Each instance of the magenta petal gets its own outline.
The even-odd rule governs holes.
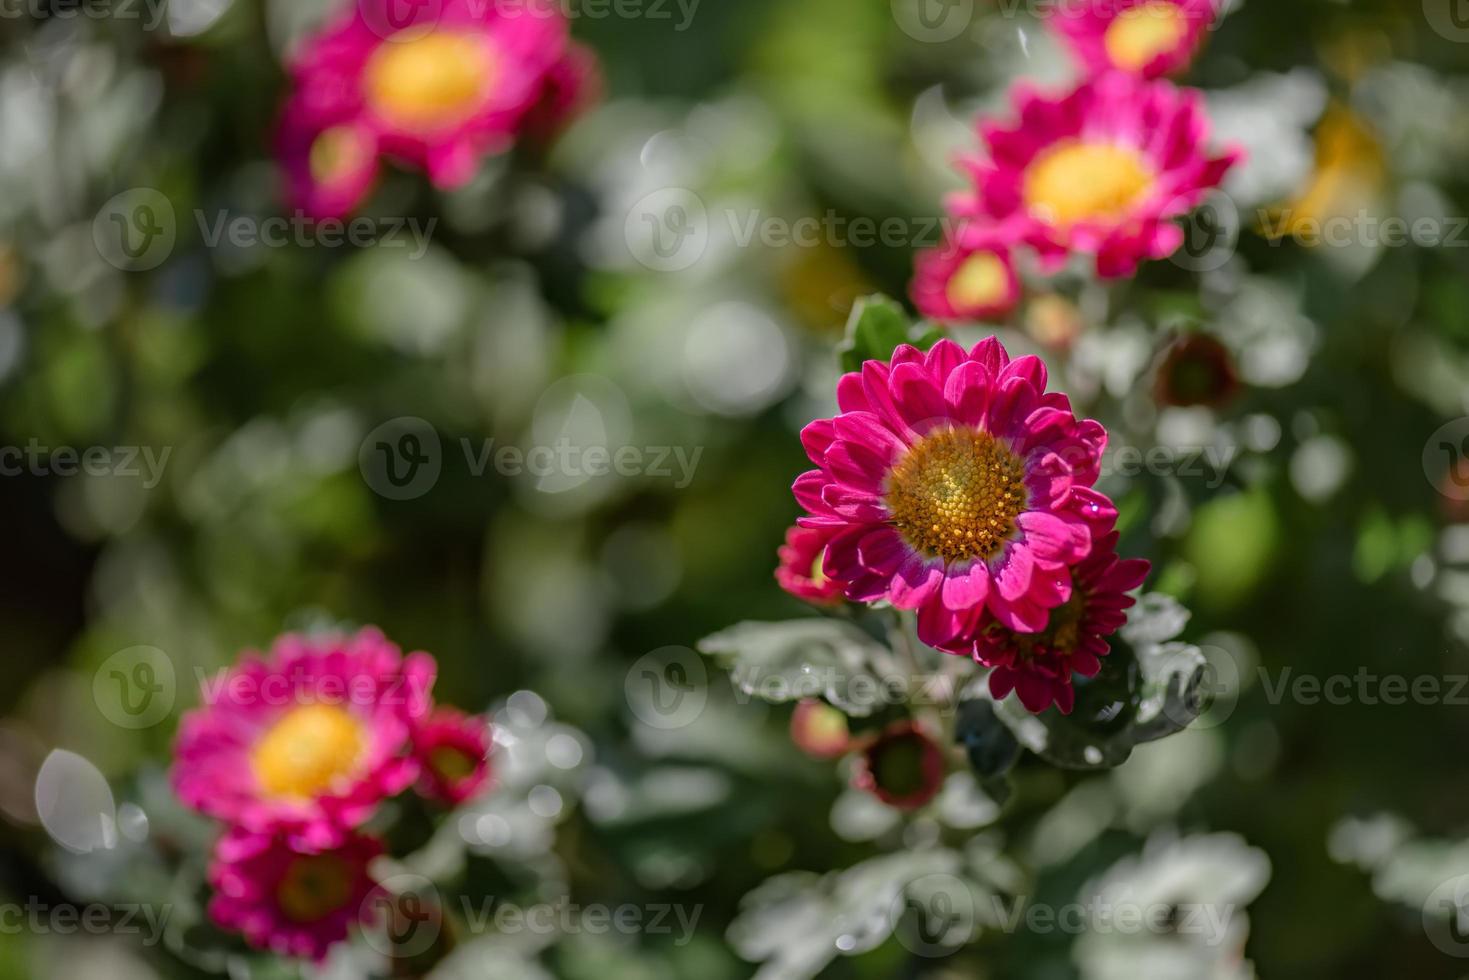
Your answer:
[[[1010,546],[1002,557],[995,579],[996,590],[1002,598],[1012,602],[1022,598],[1030,588],[1035,568],[1035,556],[1027,545],[1018,543]]]
[[[818,466],[823,465],[825,452],[836,438],[834,421],[829,419],[819,419],[808,424],[801,431],[800,438],[810,460]]]
[[[974,560],[968,568],[960,569],[950,568],[945,575],[941,596],[943,605],[951,610],[960,611],[983,606],[990,590],[990,570],[983,561]]]
[[[1090,546],[1091,536],[1083,525],[1071,523],[1053,514],[1037,511],[1028,511],[1017,517],[1017,524],[1025,534],[1025,542],[1033,551],[1036,557],[1069,563],[1079,561],[1087,555]]]
[[[914,557],[913,551],[895,530],[886,527],[873,530],[868,528],[858,541],[856,555],[857,563],[865,570],[878,574],[895,575],[902,565]]]
[[[979,427],[984,421],[992,389],[991,375],[986,367],[973,361],[967,361],[949,375],[944,392],[944,399],[953,417],[965,425]]]
[[[943,563],[936,559],[925,559],[915,554],[900,566],[889,588],[890,599],[895,607],[908,610],[916,610],[938,594],[944,579]]]
[[[1009,356],[997,337],[991,336],[983,340],[972,349],[969,356],[969,360],[982,365],[993,379],[997,376],[1010,361]]]

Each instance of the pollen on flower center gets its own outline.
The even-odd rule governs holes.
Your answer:
[[[1140,71],[1159,55],[1177,46],[1188,31],[1187,17],[1177,4],[1168,0],[1151,0],[1122,12],[1108,27],[1103,40],[1109,60],[1123,71]]]
[[[328,788],[337,780],[354,772],[365,743],[363,727],[346,709],[330,705],[314,704],[293,708],[267,730],[254,747],[251,757],[252,769],[263,791],[272,797],[309,798]]]
[[[930,434],[908,450],[889,475],[886,501],[893,523],[909,544],[922,553],[951,561],[993,557],[1016,530],[1016,521],[1027,505],[1024,462],[994,436],[976,429],[954,427]]]
[[[1026,206],[1034,216],[1053,225],[1065,227],[1084,221],[1119,223],[1153,183],[1153,174],[1136,150],[1112,143],[1066,140],[1046,149],[1031,162],[1024,175],[1023,195]]]
[[[462,34],[436,32],[410,40],[397,41],[390,39],[379,47],[368,64],[365,73],[365,94],[371,107],[389,121],[413,129],[424,129],[456,124],[471,115],[495,80],[496,65],[485,44],[473,37]]]
[[[333,126],[324,131],[311,143],[308,165],[312,179],[320,183],[328,183],[337,178],[357,171],[367,160],[370,155],[366,139],[354,128],[347,126]]]
[[[1047,628],[1038,634],[1015,634],[1013,638],[1020,659],[1031,659],[1038,651],[1064,656],[1070,655],[1076,650],[1081,640],[1081,627],[1086,608],[1086,596],[1079,587],[1074,587],[1071,596],[1065,604],[1051,611]]]
[[[347,862],[332,853],[299,857],[291,863],[277,885],[276,900],[281,912],[292,921],[303,924],[318,921],[345,907],[352,898],[353,870]]]
[[[991,252],[981,251],[970,256],[955,270],[946,287],[946,298],[957,311],[996,305],[1005,299],[1009,285],[1006,267],[999,257]]]

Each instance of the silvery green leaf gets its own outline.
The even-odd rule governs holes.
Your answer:
[[[1140,596],[1136,605],[1129,613],[1127,624],[1123,626],[1120,632],[1123,639],[1135,646],[1164,642],[1173,639],[1182,633],[1192,614],[1170,595],[1154,592]]]
[[[703,639],[698,645],[701,652],[710,656],[730,671],[732,683],[742,692],[776,704],[808,698],[825,698],[830,704],[853,716],[867,716],[884,702],[883,687],[876,674],[890,657],[888,650],[853,624],[837,620],[813,618],[774,623],[744,622]]]

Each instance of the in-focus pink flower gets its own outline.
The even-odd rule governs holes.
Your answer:
[[[1074,706],[1073,672],[1089,678],[1096,675],[1110,648],[1107,638],[1126,623],[1126,610],[1136,602],[1128,593],[1142,585],[1151,565],[1142,559],[1120,560],[1116,553],[1117,535],[1116,531],[1098,541],[1091,555],[1071,570],[1072,587],[1070,600],[1052,613],[1047,628],[1037,633],[1020,633],[992,622],[980,631],[971,650],[976,660],[993,668],[990,677],[991,693],[1001,699],[1014,689],[1029,712],[1039,713],[1054,703],[1063,714],[1069,714]]]
[[[853,785],[875,795],[884,802],[899,809],[914,810],[926,805],[942,788],[946,768],[942,751],[936,742],[914,723],[905,721],[896,723],[868,742],[859,758]]]
[[[208,906],[209,917],[222,928],[240,932],[252,946],[286,956],[322,961],[333,945],[348,938],[352,925],[372,918],[370,898],[376,885],[369,873],[369,863],[384,850],[378,840],[355,834],[348,835],[331,849],[319,851],[299,850],[284,835],[252,832],[235,827],[217,843],[207,878],[214,891]]]
[[[184,804],[250,831],[265,832],[279,827],[296,847],[330,847],[346,830],[365,822],[382,799],[406,789],[418,775],[418,765],[409,748],[412,729],[429,710],[436,665],[427,653],[415,653],[406,658],[376,629],[367,628],[350,637],[283,636],[266,658],[248,653],[234,669],[203,684],[204,706],[186,714],[180,725],[171,779]]]
[[[821,700],[806,699],[799,702],[791,717],[790,732],[793,743],[806,754],[816,759],[834,759],[844,754],[849,750],[851,742],[848,722],[845,714]]]
[[[468,715],[456,709],[441,707],[434,710],[428,719],[418,726],[414,735],[414,750],[421,764],[420,789],[424,796],[455,806],[469,799],[484,789],[490,778],[489,755],[491,748],[489,724],[484,718]]]
[[[1050,611],[1072,597],[1068,568],[1091,553],[1093,529],[1116,510],[1094,489],[1107,434],[1099,422],[1077,419],[1065,394],[1045,392],[1048,372],[1036,356],[1013,359],[993,336],[967,352],[953,341],[941,340],[926,354],[908,345],[898,347],[889,363],[870,361],[837,383],[838,416],[810,423],[801,434],[807,453],[818,468],[798,477],[792,491],[807,513],[798,523],[832,534],[823,569],[841,583],[848,598],[860,602],[888,601],[897,608],[917,611],[919,637],[937,647],[978,630],[986,612],[1011,629],[1034,632],[1045,628]]]
[[[359,0],[349,13],[303,44],[289,66],[295,87],[283,116],[283,151],[291,185],[301,206],[339,204],[354,183],[342,177],[342,198],[320,191],[302,177],[316,178],[313,158],[324,166],[329,150],[311,151],[319,135],[344,126],[368,148],[422,167],[437,186],[452,189],[470,180],[483,156],[503,151],[528,124],[543,129],[561,121],[595,89],[595,61],[587,50],[570,46],[565,18],[552,0],[525,0],[509,5],[463,0],[405,6],[393,0]]]
[[[1084,0],[1062,4],[1048,17],[1048,24],[1064,38],[1086,71],[1096,74],[1116,70],[1150,78],[1177,73],[1189,66],[1217,13],[1218,0]]]
[[[1169,257],[1183,242],[1183,230],[1173,221],[1198,205],[1242,154],[1235,148],[1210,157],[1205,150],[1210,128],[1197,90],[1181,90],[1164,80],[1147,81],[1132,75],[1114,72],[1091,79],[1065,95],[1054,99],[1023,86],[1015,94],[1018,119],[1009,125],[990,123],[980,126],[989,156],[962,161],[977,190],[953,198],[950,206],[960,220],[993,225],[999,235],[1034,248],[1048,272],[1060,267],[1071,252],[1095,257],[1098,275],[1107,278],[1132,276],[1141,261]]]
[[[833,534],[821,529],[810,529],[797,526],[787,530],[784,543],[778,550],[779,563],[774,574],[781,588],[798,598],[817,605],[827,606],[839,604],[843,601],[843,587],[840,583],[827,577],[822,568],[826,548]]]
[[[945,322],[984,320],[1002,317],[1013,309],[1019,300],[1021,288],[1008,244],[995,227],[974,225],[959,228],[947,242],[917,255],[911,293],[916,309],[925,316]]]

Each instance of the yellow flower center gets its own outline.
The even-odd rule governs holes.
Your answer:
[[[1117,67],[1125,71],[1134,72],[1141,70],[1155,58],[1177,46],[1187,33],[1188,23],[1183,11],[1174,3],[1167,0],[1151,0],[1122,12],[1109,26],[1104,37],[1105,49],[1110,60]]]
[[[910,448],[889,475],[886,502],[893,524],[909,544],[925,555],[956,561],[977,557],[987,559],[996,555],[1016,529],[1016,520],[1027,504],[1028,496],[1024,481],[1024,462],[1005,445],[987,433],[969,427],[935,431]]]
[[[352,173],[360,169],[370,155],[364,137],[354,128],[347,126],[337,126],[326,129],[313,141],[309,153],[309,168],[312,178],[319,183],[328,183],[335,179]]]
[[[946,296],[951,306],[960,311],[992,306],[1005,300],[1010,285],[1005,263],[995,254],[984,250],[969,256],[956,270],[946,286]]]
[[[366,740],[362,725],[344,708],[327,705],[307,705],[293,709],[282,717],[259,739],[252,753],[251,764],[259,785],[268,796],[287,798],[312,798],[354,772]]]
[[[1038,219],[1063,228],[1081,222],[1121,223],[1135,204],[1145,195],[1153,180],[1152,172],[1136,150],[1110,143],[1069,140],[1058,143],[1039,154],[1027,169],[1024,179],[1023,198],[1031,214]]]
[[[430,751],[428,760],[431,768],[438,777],[449,783],[455,783],[470,777],[475,772],[477,760],[461,750],[450,746],[440,746]]]
[[[318,921],[342,909],[351,900],[353,873],[351,866],[333,853],[299,857],[290,865],[277,886],[276,893],[277,904],[282,913],[294,923],[307,923]]]
[[[497,67],[484,42],[470,35],[434,32],[411,40],[389,40],[378,47],[365,69],[366,100],[377,113],[390,122],[416,131],[454,125],[471,116],[496,78]]]

